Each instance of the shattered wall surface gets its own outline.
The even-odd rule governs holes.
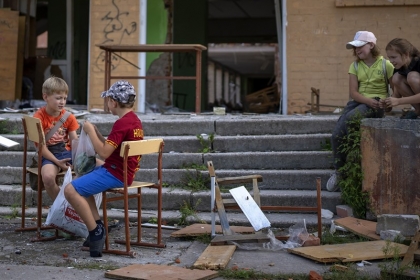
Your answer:
[[[375,215],[386,214],[416,214],[420,213],[420,194],[419,190],[420,166],[420,122],[417,120],[403,120],[391,117],[387,117],[383,119],[367,119],[363,120],[361,128],[362,133],[361,148],[362,158],[363,186],[363,190],[369,193],[371,210]]]

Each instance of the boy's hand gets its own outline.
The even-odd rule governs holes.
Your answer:
[[[59,160],[57,164],[60,169],[61,167],[61,170],[66,171],[67,171],[67,169],[72,167],[70,163],[69,163],[71,160],[71,158],[67,158]]]
[[[95,128],[93,124],[92,125],[89,121],[85,121],[83,126],[83,130],[88,134],[95,132]]]

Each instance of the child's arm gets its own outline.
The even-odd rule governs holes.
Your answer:
[[[106,140],[104,136],[103,138],[103,135],[99,132],[98,128],[94,125],[93,124],[96,134],[100,141],[104,143]]]
[[[353,74],[349,74],[349,91],[351,98],[360,103],[366,104],[367,105],[372,108],[377,109],[380,107],[379,101],[371,98],[368,98],[359,93],[359,85],[358,81],[357,76]]]
[[[71,142],[72,141],[76,139],[78,139],[78,135],[77,135],[76,131],[71,131],[67,134],[69,134],[69,138]]]
[[[387,105],[388,106],[394,107],[399,105],[408,104],[416,104],[420,103],[420,93],[418,93],[411,96],[398,98],[394,97],[390,97],[385,100],[385,102]]]
[[[96,132],[95,127],[95,126],[88,121],[85,121],[84,125],[83,126],[84,131],[88,134],[91,140],[93,145],[96,152],[102,159],[106,159],[107,158],[113,153],[115,149],[112,145],[106,144],[106,141],[102,142],[99,138]]]

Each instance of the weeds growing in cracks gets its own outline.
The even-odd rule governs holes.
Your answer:
[[[369,201],[367,193],[362,191],[362,187],[363,175],[361,165],[361,159],[362,157],[360,148],[361,138],[360,124],[363,117],[359,116],[348,122],[348,134],[342,139],[340,147],[339,146],[341,152],[347,155],[345,166],[339,169],[341,175],[341,179],[339,183],[341,190],[341,197],[344,203],[352,207],[355,214],[355,216],[362,218],[366,216],[367,206]]]

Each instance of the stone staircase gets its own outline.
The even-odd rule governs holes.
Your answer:
[[[322,208],[335,212],[335,206],[341,203],[339,191],[332,193],[325,190],[325,185],[332,171],[332,155],[330,151],[324,151],[323,146],[326,140],[330,138],[332,130],[337,120],[337,116],[308,116],[304,115],[294,116],[284,116],[275,114],[261,115],[230,115],[218,116],[210,114],[192,115],[148,115],[138,115],[143,123],[146,138],[162,137],[165,142],[163,161],[163,181],[165,186],[163,194],[163,217],[169,223],[176,223],[180,216],[179,208],[186,203],[195,207],[198,219],[210,221],[210,184],[208,190],[195,192],[173,187],[186,183],[187,176],[191,180],[205,180],[209,179],[207,170],[194,170],[198,166],[206,167],[207,161],[213,161],[217,176],[224,177],[258,174],[263,175],[263,182],[259,184],[261,192],[261,201],[263,205],[316,206],[316,178],[321,177],[322,193]],[[0,206],[4,209],[20,206],[20,199],[22,171],[22,144],[8,149],[0,147]],[[12,134],[2,135],[21,143],[23,139],[21,121],[22,114],[1,114],[0,131]],[[291,226],[297,219],[305,218],[308,225],[315,225],[317,216],[313,213],[266,213],[273,226]],[[104,136],[108,134],[117,117],[107,114],[90,114],[82,117],[80,122],[86,119],[95,124]],[[156,174],[156,157],[146,156],[142,159],[140,171],[136,175],[137,180],[151,180]],[[144,190],[143,197],[144,220],[154,216],[156,202],[156,194],[154,190]],[[214,135],[214,140],[209,147],[214,152],[202,153],[203,147],[196,135]],[[246,224],[247,220],[242,213],[233,213],[228,215],[231,224]],[[31,209],[36,207],[36,193],[28,187],[26,205]],[[111,208],[118,209],[122,208],[122,203],[116,201]],[[52,203],[44,191],[44,204],[49,205]],[[31,151],[35,152],[34,146],[30,146]]]

